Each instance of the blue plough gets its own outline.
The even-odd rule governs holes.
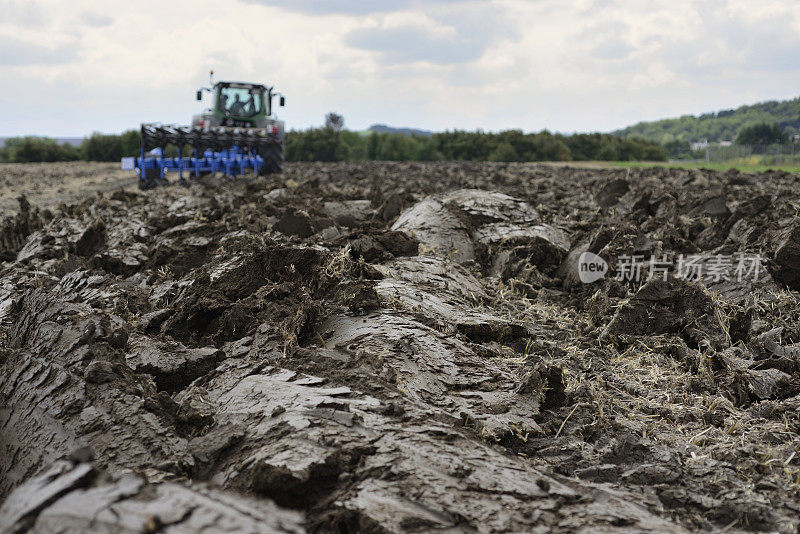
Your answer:
[[[255,174],[260,174],[267,164],[262,154],[270,156],[278,142],[274,137],[259,130],[218,128],[213,130],[203,130],[183,127],[143,124],[141,130],[141,150],[139,156],[122,158],[121,164],[122,170],[135,170],[139,178],[139,189],[149,189],[169,183],[166,172],[177,172],[179,181],[184,181],[184,175],[197,178],[219,172],[232,177],[244,175],[248,170]],[[177,158],[164,156],[164,148],[169,144],[176,146],[178,150]],[[194,153],[190,156],[184,156],[183,151],[188,147]]]

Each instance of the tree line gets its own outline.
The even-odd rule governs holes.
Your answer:
[[[636,138],[624,139],[613,135],[601,133],[565,135],[544,131],[537,133],[524,133],[520,130],[511,130],[494,133],[475,131],[449,131],[426,136],[414,136],[376,132],[364,133],[325,127],[287,133],[285,157],[287,161],[391,160],[398,161],[426,161],[449,160],[513,162],[601,160],[610,161],[628,161],[637,160],[664,161],[668,155],[661,145]]]
[[[110,135],[95,133],[83,140],[79,146],[67,144],[59,144],[56,140],[51,138],[30,136],[6,139],[4,146],[0,148],[0,162],[36,162],[87,161],[118,161],[125,156],[132,156],[139,153],[140,145],[140,135],[138,130],[130,130],[120,134],[114,134]]]
[[[330,161],[359,160],[427,161],[448,160],[514,162],[594,160],[619,161],[645,160],[664,161],[668,152],[659,144],[636,138],[626,138],[601,133],[565,135],[544,131],[537,133],[524,133],[520,130],[511,130],[495,133],[476,131],[451,131],[422,136],[373,132],[354,132],[329,124],[324,127],[289,131],[286,136],[285,160],[290,161]],[[116,161],[125,156],[139,155],[140,139],[138,130],[131,130],[118,135],[94,134],[83,141],[80,146],[60,145],[53,139],[37,137],[10,138],[0,150],[0,162],[45,162],[82,160],[95,161]],[[178,149],[168,146],[165,155],[175,155]]]

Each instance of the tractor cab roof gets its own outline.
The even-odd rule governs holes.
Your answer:
[[[248,89],[258,89],[263,91],[267,91],[267,87],[262,84],[259,84],[244,82],[220,81],[215,84],[215,86],[222,87],[230,87]]]

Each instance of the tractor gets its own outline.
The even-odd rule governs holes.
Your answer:
[[[168,183],[167,171],[178,172],[179,180],[184,183],[184,172],[196,178],[220,172],[228,176],[241,176],[247,171],[260,175],[281,172],[284,158],[285,136],[284,124],[273,112],[273,100],[277,95],[279,107],[285,106],[285,96],[262,84],[222,81],[214,83],[211,70],[210,86],[199,89],[196,94],[197,101],[202,101],[204,92],[211,93],[213,106],[192,118],[191,127],[149,123],[141,125],[141,150],[139,156],[122,158],[123,170],[135,170],[139,176],[139,189],[151,189]],[[177,157],[169,157],[164,154],[169,144],[177,148]]]

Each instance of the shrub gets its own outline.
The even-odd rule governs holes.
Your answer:
[[[787,142],[788,137],[778,124],[760,123],[743,127],[739,132],[735,140],[736,144],[743,145],[759,145],[782,144]]]
[[[11,162],[43,162],[72,161],[81,159],[79,150],[74,146],[67,144],[60,145],[55,139],[29,136],[27,137],[11,138],[6,140],[4,147],[0,151],[0,161]]]

